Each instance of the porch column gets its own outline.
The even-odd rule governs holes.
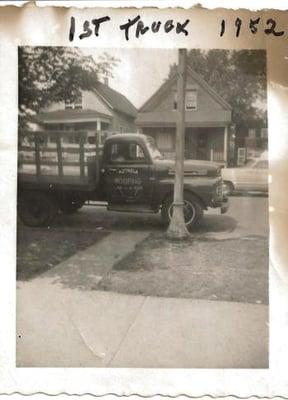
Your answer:
[[[97,119],[96,124],[96,129],[97,131],[101,131],[101,121]]]
[[[224,131],[224,143],[223,158],[225,163],[227,163],[228,157],[228,126],[225,126]]]

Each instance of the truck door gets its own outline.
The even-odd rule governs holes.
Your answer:
[[[140,208],[146,209],[151,207],[152,199],[152,195],[154,187],[153,170],[150,157],[145,146],[135,142],[120,140],[107,143],[104,156],[102,171],[104,182],[105,191],[109,205],[114,206],[120,205],[127,209]]]

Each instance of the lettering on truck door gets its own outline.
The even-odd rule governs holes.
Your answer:
[[[145,148],[135,142],[117,141],[107,144],[104,162],[104,183],[108,197],[109,204],[130,204],[141,205],[150,207],[152,202],[153,184],[152,167],[150,158]]]

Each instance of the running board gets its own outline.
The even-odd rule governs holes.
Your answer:
[[[111,211],[126,212],[145,213],[155,213],[155,210],[151,209],[144,208],[143,206],[139,205],[140,206],[135,206],[135,204],[130,206],[128,205],[108,205],[107,210]]]

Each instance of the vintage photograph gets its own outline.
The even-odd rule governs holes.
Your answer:
[[[34,47],[18,47],[19,114],[18,119],[17,259],[17,324],[16,351],[17,367],[124,367],[147,368],[269,368],[269,231],[268,208],[268,144],[266,50],[181,49]]]

